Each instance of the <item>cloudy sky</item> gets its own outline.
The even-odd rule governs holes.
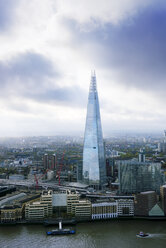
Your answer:
[[[130,130],[134,132],[155,131],[162,132],[166,127],[166,112],[165,108],[166,100],[166,6],[165,0],[58,0],[0,0],[0,136],[50,135],[65,134],[70,135],[79,134],[83,135],[85,123],[87,102],[91,71],[95,68],[100,102],[100,109],[104,136],[109,135],[115,130],[125,132]]]

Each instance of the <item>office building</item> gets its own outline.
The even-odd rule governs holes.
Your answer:
[[[68,215],[72,214],[72,204],[74,203],[78,203],[79,201],[79,195],[74,191],[75,192],[67,191],[67,214],[70,214]]]
[[[34,202],[27,204],[26,203],[25,212],[25,219],[30,220],[42,220],[47,217],[48,217],[48,205],[46,202],[45,204],[40,202],[39,200],[38,202]]]
[[[55,170],[56,168],[56,163],[57,163],[56,159],[56,155],[55,154],[51,155],[50,155],[46,153],[46,155],[45,153],[43,157],[44,169],[48,169]]]
[[[92,217],[93,221],[95,219],[105,219],[114,218],[118,217],[118,202],[116,201],[114,202],[106,202],[96,203],[92,204]]]
[[[106,182],[106,169],[104,152],[104,148],[101,123],[100,114],[98,95],[96,83],[96,77],[94,72],[91,77],[91,81],[90,85],[87,110],[86,124],[84,137],[83,158],[83,179],[84,183],[88,184],[94,187],[95,188],[103,187]]]
[[[149,211],[149,216],[153,217],[156,216],[154,217],[160,216],[164,216],[164,211],[162,210],[161,206],[158,205],[160,204],[155,204],[153,208]]]
[[[18,221],[22,219],[22,207],[19,205],[7,205],[2,208],[1,209],[1,213],[0,218],[1,222],[5,223],[8,222],[13,222]]]
[[[149,191],[145,192],[141,192],[141,193],[136,195],[135,208],[135,215],[142,216],[147,216],[149,215],[149,211],[156,205],[157,201],[157,195],[155,191]]]
[[[79,200],[79,201],[74,203],[73,201],[72,206],[72,215],[76,216],[74,217],[81,219],[79,218],[84,219],[91,219],[91,202],[87,200]]]
[[[134,216],[134,200],[132,199],[118,199],[117,202],[118,202],[117,205],[118,203],[118,208],[117,212],[118,216]]]
[[[52,198],[53,194],[52,190],[46,191],[47,190],[43,191],[41,196],[41,200],[40,200],[42,204],[47,204],[48,206],[48,216],[51,216],[53,211],[52,202]]]
[[[138,157],[138,161],[141,162],[145,162],[145,154],[143,150],[144,149],[140,149],[140,151]]]
[[[166,185],[164,185],[160,187],[160,195],[162,207],[163,210],[165,215],[166,215]]]
[[[163,140],[159,143],[158,144],[158,151],[165,154],[166,152],[166,130],[164,130],[164,136]]]
[[[147,162],[137,162],[139,161],[132,159],[134,160],[128,160],[118,161],[118,170],[119,176],[118,174],[119,180],[119,192],[124,194],[141,193],[139,192],[150,191],[154,191],[159,192],[160,190],[160,186],[162,185],[163,181],[163,176],[161,172],[161,164],[159,163]]]
[[[53,209],[52,204],[52,191],[50,190],[48,191],[43,191],[41,196],[40,201],[31,202],[25,205],[25,218],[28,220],[33,220],[31,219],[38,220],[42,220],[47,217],[49,217],[51,216],[53,211],[51,210]]]

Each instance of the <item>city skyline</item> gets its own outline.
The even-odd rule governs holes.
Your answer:
[[[8,136],[61,135],[83,135],[86,112],[86,103],[91,68],[96,70],[99,83],[98,88],[102,115],[103,135],[106,136],[111,134],[113,130],[123,132],[162,132],[165,128],[166,117],[165,108],[165,83],[166,79],[165,66],[166,53],[165,48],[166,37],[165,33],[166,13],[166,3],[162,0],[157,1],[153,0],[126,0],[102,0],[82,1],[48,0],[35,0],[31,3],[27,0],[8,0],[0,2],[0,39],[1,45],[0,58],[0,114],[1,118],[0,129],[0,137]]]

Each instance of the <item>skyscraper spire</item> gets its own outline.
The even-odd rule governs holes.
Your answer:
[[[83,158],[83,181],[88,184],[95,186],[101,186],[105,183],[106,177],[105,159],[104,154],[104,149],[102,132],[100,115],[99,104],[97,88],[96,83],[96,79],[95,70],[91,75],[90,89],[89,92],[88,103],[87,112],[86,123],[84,139]]]
[[[97,91],[96,80],[96,76],[95,71],[91,71],[91,78],[90,87],[90,91],[93,92],[93,91],[96,92]]]
[[[96,77],[96,75],[95,70],[91,70],[91,77]]]

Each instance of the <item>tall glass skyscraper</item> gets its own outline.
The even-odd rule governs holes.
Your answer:
[[[84,138],[83,159],[83,179],[84,183],[86,183],[95,187],[97,186],[101,186],[101,188],[106,181],[106,168],[105,164],[104,147],[103,140],[101,123],[98,96],[96,84],[96,79],[95,72],[94,72],[91,77],[91,81],[90,85],[87,110],[86,124]]]

